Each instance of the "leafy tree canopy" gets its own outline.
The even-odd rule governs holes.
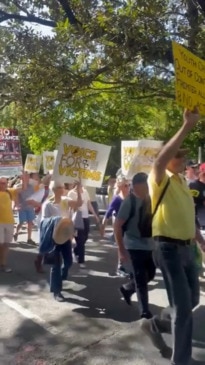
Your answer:
[[[131,138],[149,137],[166,139],[178,125],[182,113],[174,104],[173,64],[171,42],[174,38],[203,58],[205,47],[205,0],[137,0],[46,0],[0,0],[0,57],[1,63],[0,86],[0,107],[2,111],[2,120],[10,115],[9,123],[18,124],[33,151],[53,148],[61,134],[66,131],[74,135],[116,145],[120,139]],[[197,145],[202,136],[200,127],[190,139],[193,146]]]

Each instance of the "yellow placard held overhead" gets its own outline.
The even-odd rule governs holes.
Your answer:
[[[205,61],[196,56],[178,43],[173,42],[173,51],[175,71],[176,81],[176,100],[178,104],[191,110],[196,106],[198,107],[200,114],[205,115]]]

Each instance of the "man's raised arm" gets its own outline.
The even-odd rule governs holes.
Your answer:
[[[174,158],[177,154],[178,151],[187,135],[196,125],[199,119],[199,115],[198,110],[196,107],[191,113],[187,108],[184,112],[183,117],[183,122],[182,126],[174,136],[163,147],[156,159],[153,165],[152,173],[154,177],[155,181],[159,186],[161,182],[162,182],[166,168],[170,160]]]

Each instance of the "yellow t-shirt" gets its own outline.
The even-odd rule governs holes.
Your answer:
[[[163,180],[159,186],[154,180],[152,172],[150,174],[148,179],[149,191],[152,203],[152,212],[154,210],[162,192],[169,178],[170,178],[170,182],[162,201],[153,219],[152,230],[153,228],[153,236],[163,236],[171,238],[184,240],[193,239],[195,236],[195,211],[194,202],[186,182],[182,176],[173,174],[166,170]]]
[[[17,196],[17,192],[16,189],[9,188],[11,189],[7,189],[7,192],[0,192],[0,224],[14,224],[14,218],[12,208],[12,201],[14,201],[15,200]]]

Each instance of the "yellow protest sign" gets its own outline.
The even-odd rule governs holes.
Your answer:
[[[121,163],[122,173],[126,176],[127,176],[129,169],[135,155],[137,147],[138,147],[138,141],[121,141]]]
[[[50,151],[44,151],[43,154],[43,166],[44,172],[45,174],[54,169],[55,160],[57,155],[58,150],[56,150],[52,152]]]
[[[63,135],[61,139],[55,164],[53,175],[54,180],[59,180],[63,182],[72,182],[79,179],[86,185],[92,187],[100,187],[102,184],[104,175],[110,152],[111,147],[104,145],[66,135]]]
[[[178,43],[173,42],[173,52],[175,69],[176,81],[175,87],[176,89],[176,100],[178,104],[191,110],[197,105],[200,113],[201,114],[205,115],[205,61],[196,56]]]
[[[136,141],[121,141],[121,164],[122,172],[128,179],[132,179],[135,174],[139,172],[144,172],[149,174],[153,163],[162,146],[162,142],[153,140],[140,140]]]
[[[38,155],[28,154],[26,158],[25,166],[24,167],[24,171],[31,173],[38,173],[40,169],[41,161],[41,156]]]

